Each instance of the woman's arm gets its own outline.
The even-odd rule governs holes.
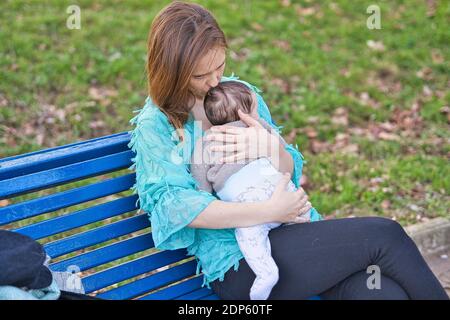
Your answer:
[[[210,203],[188,226],[192,228],[198,228],[219,229],[228,228],[247,227],[265,223],[272,222],[270,215],[271,211],[267,201],[261,202],[245,203],[231,202],[227,202],[219,200],[215,200]]]
[[[193,228],[202,228],[219,229],[228,228],[247,227],[265,223],[272,222],[270,215],[271,213],[269,201],[250,203],[227,202],[219,200],[214,200],[187,226]],[[209,147],[209,143],[204,143],[201,136],[196,143],[191,161],[190,171],[193,178],[197,181],[199,189],[207,192],[212,193],[212,187],[207,178],[207,171],[212,160],[209,153],[205,149]],[[270,125],[264,123],[270,130]],[[289,153],[286,155],[292,159]]]
[[[278,136],[278,144],[276,144],[277,148],[274,149],[275,154],[269,156],[272,158],[277,157],[278,161],[273,161],[272,165],[273,164],[276,169],[282,173],[288,173],[292,176],[294,172],[294,163],[292,155],[286,150],[287,144],[282,137],[282,136],[277,133],[273,133],[274,129],[267,121],[260,117],[258,120],[262,125],[268,132]],[[243,121],[251,123],[252,120],[249,115],[242,113]],[[272,150],[270,148],[270,153]]]
[[[189,173],[185,164],[179,162],[176,146],[170,137],[171,128],[165,116],[148,100],[146,108],[141,109],[139,114],[129,121],[137,127],[131,132],[131,140],[128,146],[133,150],[136,156],[131,160],[135,163],[128,169],[136,171],[136,183],[132,188],[139,196],[140,209],[147,213],[150,219],[152,227],[152,236],[156,247],[160,249],[172,249],[185,248],[194,243],[196,238],[195,227],[202,228],[229,228],[254,225],[270,221],[287,222],[292,222],[305,204],[304,195],[300,193],[286,191],[286,185],[278,192],[278,186],[270,199],[265,203],[226,203],[218,200],[212,194],[195,189],[196,182]],[[287,177],[285,184],[289,181]]]
[[[282,173],[290,173],[292,176],[294,173],[294,162],[291,154],[286,150],[284,146],[280,144],[278,152],[279,156],[279,160],[278,165],[274,165],[275,168]]]
[[[211,166],[210,164],[209,153],[205,150],[203,150],[207,147],[203,144],[203,137],[199,137],[196,142],[190,164],[190,172],[192,176],[197,183],[198,189],[210,193],[214,192],[211,184],[207,178],[207,173]]]
[[[213,201],[199,214],[191,222],[188,226],[192,228],[200,228],[219,229],[226,228],[247,227],[270,222],[300,222],[296,219],[302,214],[311,209],[311,205],[306,194],[301,187],[296,192],[287,191],[287,185],[290,180],[290,174],[285,174],[275,188],[270,200],[248,203],[244,203],[226,202],[218,200]]]
[[[284,149],[280,153],[281,165],[281,169],[287,170],[291,167],[285,163],[291,160],[286,156],[286,152],[290,154],[292,160],[293,166],[291,178],[295,186],[298,188],[300,187],[300,180],[302,173],[303,164],[304,158],[298,149],[297,145],[292,145],[285,144]],[[261,95],[257,91],[256,93],[258,104],[258,110],[260,117],[270,124],[278,133],[281,137],[281,132],[282,126],[278,126],[273,123],[271,114],[267,105]]]
[[[263,119],[257,120],[250,115],[238,110],[241,121],[247,124],[248,128],[242,128],[230,127],[226,125],[212,127],[211,134],[206,137],[207,140],[216,140],[223,143],[222,145],[214,146],[211,150],[217,151],[225,153],[224,162],[228,162],[235,163],[241,160],[263,157],[269,157],[272,164],[276,169],[282,173],[288,173],[293,175],[294,171],[294,162],[293,157],[287,149],[287,145],[281,136]]]

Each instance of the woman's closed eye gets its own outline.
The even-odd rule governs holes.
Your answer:
[[[208,73],[203,75],[196,75],[192,76],[194,77],[194,79],[198,80],[202,79],[206,76],[213,72],[213,71],[212,71]],[[225,65],[225,60],[220,66],[215,69],[217,70],[213,70],[215,71],[218,70]]]

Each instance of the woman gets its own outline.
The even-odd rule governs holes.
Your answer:
[[[299,182],[302,168],[302,155],[292,146],[277,149],[259,148],[257,157],[278,157],[277,167],[280,172],[287,173],[269,201],[254,203],[229,203],[218,200],[214,195],[197,189],[186,159],[190,159],[195,140],[211,126],[203,111],[203,99],[207,91],[221,82],[237,79],[223,77],[227,44],[223,33],[211,14],[200,5],[177,2],[173,2],[162,10],[153,21],[148,40],[148,70],[149,95],[144,106],[130,122],[137,126],[132,132],[130,146],[136,154],[132,168],[136,168],[136,183],[133,188],[139,195],[140,207],[149,214],[155,246],[161,249],[187,248],[188,253],[196,256],[199,268],[205,275],[204,285],[211,286],[222,299],[248,299],[250,287],[256,277],[243,258],[234,235],[234,228],[250,226],[274,221],[283,223],[294,222],[297,215],[312,208]],[[398,223],[388,219],[372,217],[329,220],[324,221],[314,209],[313,223],[290,224],[272,230],[269,235],[274,259],[279,267],[279,280],[268,299],[304,299],[316,295],[326,299],[447,299],[446,293],[427,265],[417,248]],[[274,137],[248,116],[242,114],[241,119],[250,126],[239,133],[244,142],[236,143],[237,135],[225,132],[226,126],[214,136],[217,140],[224,141],[228,156],[223,161],[230,162],[238,160],[262,140],[269,141]],[[373,265],[379,267],[381,288],[369,289],[367,268]],[[258,96],[258,114],[273,126],[269,110],[255,87],[245,82]],[[299,190],[295,192],[284,191],[290,177]]]

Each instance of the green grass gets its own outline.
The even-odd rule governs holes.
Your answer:
[[[449,60],[449,28],[450,6],[444,1],[437,2],[433,15],[428,16],[426,2],[421,0],[376,2],[381,8],[381,30],[366,29],[366,9],[374,1],[290,1],[290,6],[283,6],[280,1],[197,1],[212,11],[226,34],[230,46],[225,75],[234,73],[259,87],[277,123],[284,125],[285,136],[294,128],[314,127],[321,141],[333,144],[337,135],[355,127],[364,128],[391,120],[395,110],[410,110],[414,102],[419,101],[421,106],[419,113],[423,126],[414,137],[406,136],[397,141],[370,140],[364,135],[350,135],[351,142],[359,146],[357,154],[326,151],[318,154],[311,152],[311,141],[301,130],[294,138],[308,162],[303,169],[310,182],[307,189],[313,204],[324,216],[375,215],[394,217],[405,225],[417,222],[424,217],[449,216],[448,116],[439,111],[450,99],[448,88]],[[146,96],[145,62],[147,33],[153,17],[168,1],[133,1],[52,1],[2,1],[0,7],[0,157],[23,153],[132,129],[128,122],[133,115],[132,111],[141,107]],[[66,29],[66,7],[75,3],[81,7],[82,30]],[[349,111],[348,125],[337,125],[332,122],[332,114],[340,106]],[[89,92],[91,87],[112,90],[110,95],[95,100]],[[367,40],[381,41],[385,51],[370,50]],[[359,97],[366,92],[377,107],[366,106]],[[299,15],[299,6],[315,8],[311,15]],[[381,176],[383,181],[374,186],[369,181]],[[64,111],[63,121],[56,116],[59,109]],[[382,209],[382,201],[390,201],[389,208]],[[417,76],[420,70],[427,70],[425,78]],[[424,85],[432,91],[431,95],[424,94]],[[290,85],[290,91],[286,92],[282,83]]]

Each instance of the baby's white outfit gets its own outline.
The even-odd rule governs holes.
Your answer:
[[[269,296],[272,289],[278,281],[278,268],[274,260],[271,255],[271,246],[268,234],[271,229],[278,227],[281,223],[269,223],[243,228],[236,228],[235,233],[238,244],[248,264],[257,276],[250,290],[250,296],[251,300],[266,300]],[[260,158],[251,162],[227,179],[222,189],[216,193],[219,198],[224,201],[239,202],[254,202],[268,200],[271,196],[276,186],[282,177],[282,174],[274,168],[268,158]],[[290,180],[286,190],[293,191],[297,190],[295,185]],[[306,222],[310,220],[310,211],[300,217]]]
[[[273,166],[269,159],[264,157],[256,160],[249,160],[243,163],[228,164],[215,162],[214,158],[218,155],[210,151],[210,147],[217,142],[200,139],[196,142],[190,168],[191,173],[197,183],[200,190],[211,192],[215,191],[217,196],[223,201],[236,202],[254,202],[268,200],[271,196],[283,175]],[[278,268],[271,254],[271,247],[268,234],[271,229],[278,227],[281,223],[269,223],[243,228],[236,228],[235,235],[241,251],[248,264],[255,274],[256,278],[250,290],[250,299],[255,300],[263,300],[267,299],[278,280]],[[311,210],[300,216],[298,222],[310,222]],[[247,127],[242,121],[234,121],[226,124],[241,127]],[[286,189],[293,192],[298,190],[290,180]],[[270,125],[262,119],[258,120],[267,130],[271,129]],[[279,136],[280,142],[285,146],[286,142]]]

